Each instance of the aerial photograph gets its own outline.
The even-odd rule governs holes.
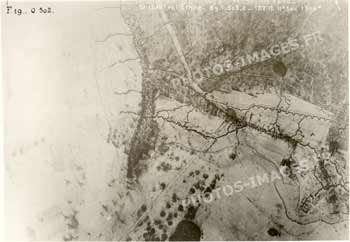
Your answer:
[[[158,0],[74,1],[9,1],[1,1],[2,116],[3,136],[2,172],[4,214],[3,223],[4,241],[252,241],[349,240],[349,156],[348,6],[348,0]]]

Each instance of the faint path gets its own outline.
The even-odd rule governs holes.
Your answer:
[[[186,69],[187,75],[190,81],[189,84],[194,90],[200,94],[205,95],[205,92],[194,82],[192,78],[192,74],[188,64],[185,58],[184,53],[182,49],[179,41],[176,35],[175,31],[169,22],[169,21],[166,14],[163,10],[160,10],[161,16],[165,24],[166,23],[167,23],[166,26],[174,45],[177,52],[179,56],[181,61]]]

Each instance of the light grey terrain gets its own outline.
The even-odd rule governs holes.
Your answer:
[[[7,236],[11,240],[116,240],[169,241],[302,240],[349,240],[348,89],[348,1],[167,1],[50,3],[55,12],[51,17],[3,16],[5,136],[5,203]]]

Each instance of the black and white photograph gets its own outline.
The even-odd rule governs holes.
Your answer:
[[[3,241],[290,241],[349,240],[349,95],[348,0],[196,0],[28,1],[2,0],[1,5],[1,138],[1,232]]]

